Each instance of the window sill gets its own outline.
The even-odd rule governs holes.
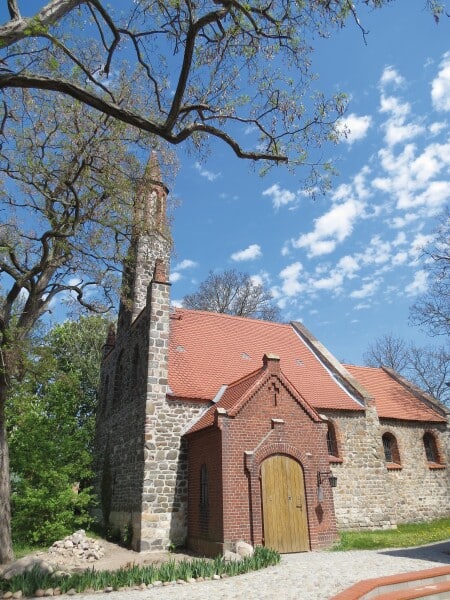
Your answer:
[[[402,470],[402,465],[395,463],[387,463],[386,466],[389,471],[397,471]]]
[[[329,463],[339,464],[343,463],[343,459],[335,456],[329,455],[328,457]]]

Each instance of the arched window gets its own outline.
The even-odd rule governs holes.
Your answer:
[[[423,443],[427,460],[430,463],[435,463],[440,464],[440,458],[436,441],[435,436],[429,432],[425,432],[423,439]]]
[[[327,434],[326,438],[329,457],[330,456],[338,458],[339,456],[339,452],[336,433],[336,429],[335,424],[328,420],[327,426],[328,424]]]
[[[391,463],[400,464],[400,456],[397,441],[394,435],[388,432],[383,434],[382,439],[385,458],[387,463]]]
[[[206,464],[202,464],[200,471],[200,505],[204,508],[208,503],[208,484],[207,469]]]

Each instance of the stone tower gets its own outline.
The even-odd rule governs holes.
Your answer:
[[[171,243],[166,220],[167,188],[163,185],[156,155],[152,154],[136,195],[134,232],[124,270],[122,297],[116,333],[110,331],[105,346],[101,372],[96,430],[96,488],[100,499],[99,516],[111,533],[122,538],[136,550],[167,548],[172,541],[177,542],[177,531],[173,516],[180,508],[177,487],[177,464],[181,436],[174,432],[167,401],[168,382],[169,294],[168,272]]]

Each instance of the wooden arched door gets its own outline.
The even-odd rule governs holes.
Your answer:
[[[284,455],[273,455],[264,460],[261,466],[261,483],[264,542],[265,546],[275,549],[282,553],[308,551],[310,547],[304,480],[302,467],[296,460]]]

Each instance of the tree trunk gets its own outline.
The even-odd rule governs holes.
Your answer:
[[[9,456],[6,423],[5,407],[6,403],[7,387],[4,382],[0,382],[0,565],[10,561],[14,558],[12,545],[11,530],[11,518],[10,495],[11,491],[10,484],[9,461]]]

